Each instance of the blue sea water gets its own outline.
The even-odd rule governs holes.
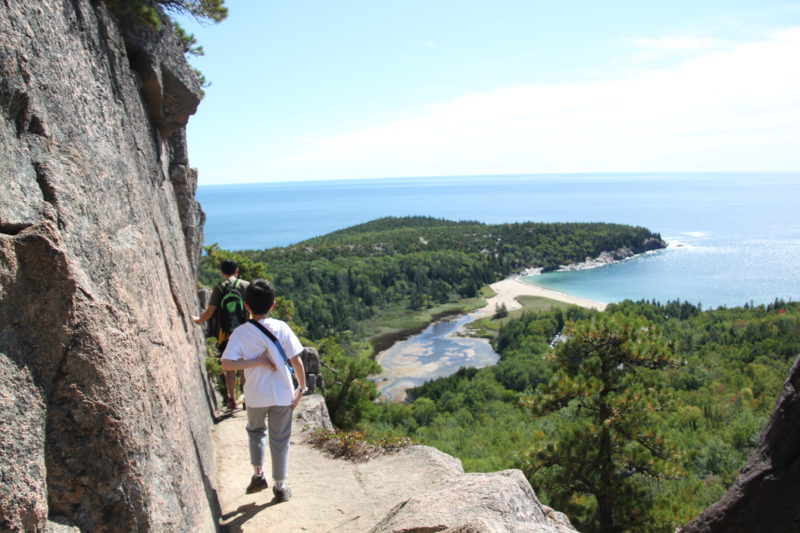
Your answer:
[[[425,215],[449,219],[499,223],[525,221],[564,222],[614,222],[648,227],[672,243],[668,249],[614,264],[583,271],[547,273],[527,281],[560,291],[608,303],[629,299],[683,300],[709,307],[769,303],[778,298],[800,301],[800,172],[783,173],[673,173],[469,176],[200,186],[197,196],[207,215],[204,242],[235,250],[283,246],[383,216]]]

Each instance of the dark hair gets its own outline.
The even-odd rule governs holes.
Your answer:
[[[222,273],[228,276],[234,275],[238,269],[238,263],[234,260],[223,260],[220,265],[220,269]]]
[[[275,292],[274,288],[270,282],[262,279],[251,282],[248,286],[245,293],[245,301],[253,314],[258,315],[266,314],[272,307],[275,300]]]

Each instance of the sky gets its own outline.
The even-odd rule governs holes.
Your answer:
[[[188,124],[189,163],[199,170],[200,185],[257,182],[463,175],[599,172],[754,171],[800,171],[800,0],[605,0],[401,0],[226,0],[230,17],[219,24],[200,24],[191,19],[178,19],[204,49],[205,55],[189,60],[211,83],[199,108]]]

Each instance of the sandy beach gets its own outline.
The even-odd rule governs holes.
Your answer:
[[[487,305],[474,313],[480,318],[493,315],[497,306],[504,304],[509,311],[523,307],[516,299],[523,295],[543,297],[583,307],[601,310],[606,309],[606,303],[573,296],[563,293],[542,288],[525,282],[518,277],[513,277],[489,285],[496,294],[494,297],[487,299]]]

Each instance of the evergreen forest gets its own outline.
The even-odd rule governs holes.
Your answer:
[[[226,252],[211,245],[201,267],[200,281],[208,287],[220,281],[216,265],[226,257],[235,257],[240,263],[244,277],[270,277],[276,288],[276,293],[294,301],[297,322],[310,339],[319,339],[349,331],[360,339],[373,333],[364,329],[365,321],[387,314],[420,310],[477,297],[484,286],[530,268],[549,270],[597,257],[603,252],[640,253],[666,246],[660,236],[640,227],[599,223],[522,223],[491,225],[468,221],[457,222],[426,217],[386,217],[286,247],[257,251]]]

